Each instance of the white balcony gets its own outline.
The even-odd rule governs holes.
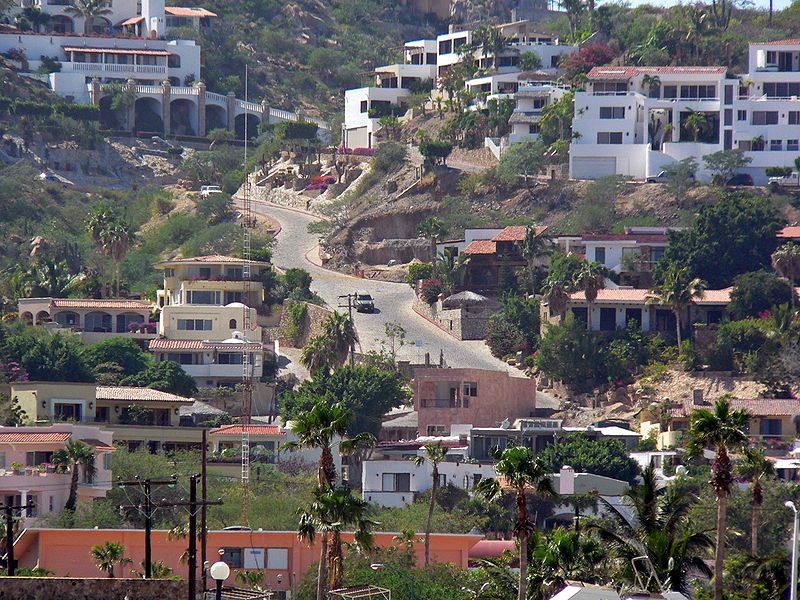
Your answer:
[[[166,65],[137,65],[131,64],[99,63],[63,62],[61,72],[109,73],[110,74],[133,74],[164,75],[168,74]]]
[[[189,375],[196,378],[242,378],[244,368],[242,364],[206,364],[190,365],[181,365],[184,371]],[[260,361],[257,364],[249,366],[252,372],[252,376],[259,377],[262,372]]]

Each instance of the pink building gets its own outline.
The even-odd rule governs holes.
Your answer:
[[[102,498],[111,487],[110,453],[114,450],[112,443],[113,433],[91,426],[63,423],[44,427],[0,427],[0,499],[5,503],[24,504],[32,500],[36,506],[25,516],[33,517],[61,511],[68,500],[71,482],[71,473],[56,473],[51,464],[54,453],[64,448],[68,440],[80,441],[94,449],[96,473],[91,477],[79,466],[78,500]]]
[[[536,402],[536,380],[524,377],[512,377],[509,372],[463,368],[446,369],[432,368],[420,368],[415,370],[414,404],[418,414],[418,431],[420,436],[449,436],[453,425],[470,425],[478,427],[494,427],[506,420],[513,423],[515,419],[533,416]]]

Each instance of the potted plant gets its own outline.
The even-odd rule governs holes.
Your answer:
[[[48,472],[47,469],[47,463],[43,463],[38,466],[38,474],[42,477],[46,477]]]
[[[47,473],[55,473],[56,469],[55,467],[56,466],[51,463],[44,463],[45,468]]]
[[[16,462],[12,462],[10,466],[14,475],[21,475],[24,469],[24,465],[22,463]]]

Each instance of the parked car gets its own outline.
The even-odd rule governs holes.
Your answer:
[[[213,194],[222,194],[223,192],[219,185],[208,185],[206,186],[201,186],[200,193],[201,197],[207,197]]]
[[[356,292],[355,303],[356,312],[373,313],[375,309],[374,302],[373,298],[369,294],[361,292]]]
[[[753,186],[754,182],[752,176],[748,174],[744,173],[737,173],[732,176],[726,183],[727,186]]]
[[[648,177],[646,180],[647,183],[666,183],[668,179],[667,172],[662,170],[656,176],[652,177]],[[689,181],[694,182],[695,180],[695,176],[691,174],[688,178]]]
[[[794,171],[789,174],[784,176],[776,177],[770,177],[768,180],[770,184],[776,184],[781,186],[790,187],[800,187],[800,172]]]

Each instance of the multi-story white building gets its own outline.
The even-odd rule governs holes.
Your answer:
[[[708,179],[710,175],[703,165],[703,157],[718,150],[740,148],[752,161],[741,171],[751,175],[756,183],[766,183],[765,168],[772,166],[794,166],[800,145],[800,39],[751,43],[749,53],[749,73],[733,79],[723,66],[651,67],[596,67],[589,72],[587,90],[576,93],[573,131],[576,136],[570,147],[570,173],[573,178],[588,179],[617,174],[640,179],[656,175],[665,165],[690,157],[694,157],[700,168],[698,174],[701,179]],[[691,113],[702,113],[702,127],[692,127]]]
[[[508,136],[509,143],[538,140],[543,108],[556,102],[568,91],[565,87],[551,82],[530,82],[520,86],[514,95],[516,106],[509,120],[511,131]]]

